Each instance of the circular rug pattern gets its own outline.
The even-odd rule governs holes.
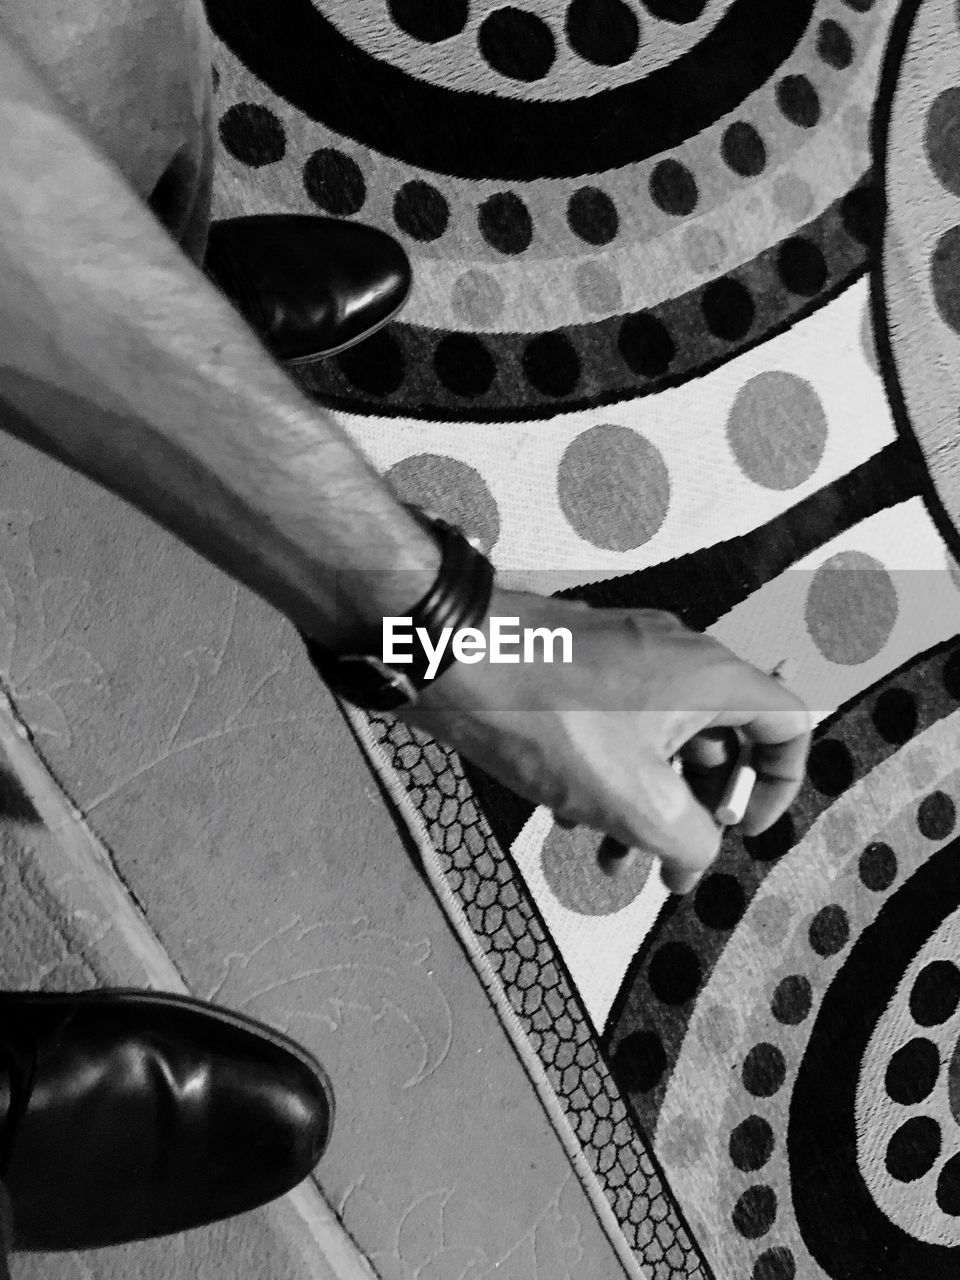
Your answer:
[[[960,1256],[960,1100],[956,1080],[960,1035],[960,833],[960,788],[953,760],[960,689],[960,650],[955,642],[901,669],[819,729],[807,782],[788,819],[755,841],[728,836],[719,861],[697,890],[665,919],[628,981],[609,1028],[608,1058],[659,1152],[680,1202],[693,1206],[693,1226],[716,1243],[715,1265],[761,1280],[820,1274],[840,1280],[863,1280],[885,1273],[885,1259],[898,1258],[903,1275],[953,1276]],[[691,1124],[686,1099],[698,1097],[698,1115],[715,1114],[715,1128]]]
[[[960,391],[960,12],[947,0],[925,0],[908,28],[915,5],[908,5],[899,21],[905,29],[903,58],[889,76],[888,104],[881,118],[885,158],[886,220],[880,271],[874,280],[874,310],[879,320],[878,345],[887,374],[889,395],[904,427],[914,433],[923,452],[936,495],[954,529],[960,526],[960,487],[955,483]]]
[[[345,411],[412,418],[494,420],[535,418],[654,393],[704,373],[774,335],[833,298],[864,270],[879,241],[880,207],[869,174],[868,123],[894,0],[784,0],[772,25],[760,0],[558,0],[533,10],[489,0],[476,4],[399,0],[343,6],[286,0],[275,6],[274,39],[264,41],[254,0],[212,0],[208,10],[214,32],[286,107],[287,115],[261,103],[218,100],[220,140],[239,165],[295,164],[305,196],[319,213],[374,222],[401,239],[411,258],[416,286],[407,314],[358,348],[297,374],[308,393]]]
[[[853,313],[831,331],[882,372],[906,433],[908,412],[927,457],[947,457],[943,439],[957,427],[956,359],[931,367],[929,353],[960,341],[957,138],[960,133],[960,33],[956,0],[783,0],[774,24],[759,0],[551,0],[535,8],[483,0],[361,0],[349,11],[326,0],[278,0],[271,40],[263,37],[262,0],[209,0],[210,20],[221,42],[258,77],[269,104],[219,95],[220,139],[236,165],[283,172],[317,212],[375,222],[404,241],[418,287],[407,314],[359,348],[298,375],[311,395],[354,414],[473,423],[543,418],[648,395],[706,376],[737,378],[756,346],[791,340],[836,367],[842,357],[809,335],[854,295],[846,286],[876,264],[870,322]],[[955,1275],[960,1219],[960,973],[954,947],[960,914],[955,747],[960,662],[954,645],[909,664],[821,726],[812,749],[806,787],[788,815],[757,840],[731,838],[691,899],[669,905],[648,934],[610,1021],[607,1047],[613,1070],[718,1275],[855,1280],[887,1274]],[[657,537],[686,476],[669,465],[668,438],[654,442],[611,412],[585,423],[541,480],[582,542],[624,555]],[[814,475],[829,445],[831,379],[775,361],[731,386],[723,444],[755,488],[788,493]],[[410,449],[390,462],[389,480],[404,495],[460,495],[456,513],[491,549],[508,536],[511,515],[484,471],[409,435]],[[898,599],[881,563],[837,559],[830,569],[854,569],[873,591],[855,636],[835,626],[844,575],[828,572],[812,582],[805,626],[822,655],[842,667],[869,661],[897,619]],[[570,909],[605,918],[620,904],[588,882],[560,877],[560,846],[544,848],[543,868]],[[868,481],[826,494],[818,516],[862,500]],[[614,1211],[652,1230],[652,1219],[621,1185]],[[662,1265],[670,1245],[636,1238],[645,1264]],[[769,547],[748,544],[744,564],[770,570]],[[872,164],[870,121],[875,117],[884,164]],[[772,450],[770,425],[780,414],[790,429]],[[893,364],[890,331],[903,335]]]
[[[468,81],[475,91],[535,100],[546,100],[585,95],[620,85],[667,64],[697,44],[722,16],[730,0],[656,0],[636,7],[622,0],[549,0],[538,4],[536,12],[496,0],[446,0],[439,3],[410,0],[356,0],[349,7],[327,0],[319,6],[332,23],[357,46],[415,77],[452,89]],[[603,68],[602,83],[596,73]]]

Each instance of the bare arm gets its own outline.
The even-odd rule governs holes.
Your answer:
[[[320,639],[338,644],[388,613],[405,613],[429,587],[439,562],[435,547],[336,425],[303,395],[224,299],[176,246],[107,158],[84,135],[0,25],[0,425],[126,498]]]
[[[341,431],[301,393],[222,298],[174,244],[113,167],[77,128],[0,27],[0,424],[125,498],[290,617],[303,631],[338,646],[378,625],[384,614],[406,614],[435,579],[439,552]],[[720,833],[709,811],[666,763],[682,745],[718,726],[740,726],[754,745],[760,780],[743,827],[752,833],[765,829],[784,811],[799,787],[809,740],[809,715],[793,695],[721,646],[655,611],[592,611],[534,596],[498,591],[490,612],[531,625],[566,626],[573,634],[574,661],[569,666],[457,664],[407,711],[407,718],[460,750],[509,786],[572,822],[581,822],[661,854],[670,886],[688,890],[717,853]]]

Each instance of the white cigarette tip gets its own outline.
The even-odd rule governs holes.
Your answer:
[[[735,770],[715,813],[716,820],[723,826],[735,826],[743,820],[750,800],[757,776],[752,766],[740,763]]]

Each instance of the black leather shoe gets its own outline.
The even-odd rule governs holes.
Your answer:
[[[411,280],[410,264],[402,247],[385,232],[359,223],[307,215],[282,214],[250,216],[219,221],[211,225],[204,265],[206,276],[225,294],[277,360],[295,366],[333,355],[362,341],[398,314],[408,297]]]
[[[245,1017],[193,999],[154,992],[103,990],[77,994],[0,993],[0,1175],[12,1198],[15,1249],[40,1251],[97,1248],[184,1230],[253,1209],[287,1192],[309,1175],[327,1145],[334,1113],[330,1084],[321,1066],[292,1040]]]

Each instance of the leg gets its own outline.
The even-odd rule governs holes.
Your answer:
[[[297,215],[231,219],[221,223],[209,241],[215,138],[212,96],[211,37],[201,0],[0,0],[0,21],[72,117],[116,167],[192,261],[235,306],[278,360],[300,365],[350,347],[392,319],[405,302],[410,288],[410,267],[402,247],[384,233],[357,223]]]
[[[153,189],[148,202],[154,214],[167,229],[189,258],[198,266],[203,266],[209,232],[213,182],[214,144],[212,121],[212,105],[208,102],[206,110],[208,121],[197,131],[194,139],[178,152]]]
[[[13,1227],[12,1208],[9,1194],[4,1184],[0,1181],[0,1280],[10,1280],[8,1257],[13,1245]]]
[[[111,160],[196,264],[202,263],[209,223],[214,152],[211,57],[211,38],[200,0],[27,0],[0,0],[0,17],[77,122]]]

